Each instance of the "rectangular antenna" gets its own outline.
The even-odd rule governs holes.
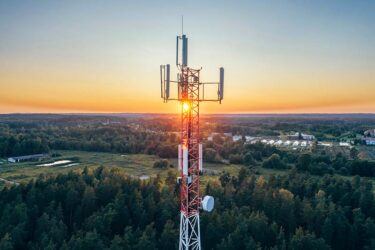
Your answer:
[[[187,39],[186,35],[182,35],[182,65],[187,66],[188,62],[188,37]]]
[[[165,98],[164,97],[163,91],[164,93],[163,88],[163,65],[160,65],[160,77],[161,83],[160,81],[161,85],[161,98]]]
[[[178,146],[178,170],[181,171],[183,162],[183,157],[182,159],[183,151],[182,153],[183,146],[184,145],[180,144]]]
[[[178,60],[180,59],[178,59],[179,55],[179,36],[177,36],[176,39],[176,66],[178,66],[179,62]]]
[[[220,101],[223,100],[224,83],[224,68],[222,67],[220,67],[220,76],[219,89]]]
[[[168,63],[166,66],[166,82],[165,99],[169,99],[170,91],[170,66]]]
[[[177,73],[177,99],[180,100],[181,96],[181,89],[182,91],[180,84],[181,86],[180,81],[180,75],[181,74]]]
[[[199,144],[199,170],[202,174],[203,170],[203,148],[202,144]]]
[[[187,147],[183,147],[182,150],[182,167],[183,173],[186,177],[188,174],[188,149]]]

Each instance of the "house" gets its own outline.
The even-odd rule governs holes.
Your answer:
[[[13,157],[9,157],[11,158],[8,158],[8,162],[11,163],[15,163],[16,161]]]
[[[242,140],[242,135],[234,135],[232,138],[233,142],[235,142],[241,140]]]
[[[291,140],[296,140],[301,139],[311,141],[311,140],[315,140],[315,136],[313,135],[306,134],[298,132],[293,133],[292,131],[291,134],[287,137]]]
[[[328,142],[318,142],[318,145],[321,146],[328,147],[332,147],[332,143]]]
[[[245,140],[246,142],[250,142],[255,139],[255,137],[249,136],[245,136]]]
[[[347,142],[339,142],[339,146],[344,147],[350,147],[350,144]]]
[[[299,141],[294,141],[292,145],[294,146],[292,147],[298,146],[299,145]]]
[[[370,146],[374,146],[375,144],[375,138],[367,137],[369,138],[364,138],[365,144]]]
[[[217,135],[218,135],[220,134],[216,132],[212,132],[209,136],[208,134],[207,140],[209,141],[213,141],[213,137]]]
[[[289,146],[291,143],[292,142],[288,140],[284,142],[285,147],[286,146]]]
[[[25,161],[40,161],[42,159],[46,157],[46,155],[44,154],[35,154],[33,155],[20,156],[14,157],[9,157],[8,160],[9,163],[13,163]]]
[[[301,135],[303,140],[309,140],[310,141],[315,139],[315,136],[313,135],[306,134],[302,133]]]
[[[279,146],[283,144],[283,141],[281,140],[277,140],[279,141],[275,142],[275,145]]]

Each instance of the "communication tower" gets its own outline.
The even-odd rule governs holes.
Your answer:
[[[202,146],[199,135],[199,107],[201,102],[207,101],[220,103],[223,99],[224,81],[224,68],[219,68],[219,82],[200,82],[200,73],[201,69],[193,69],[188,66],[188,39],[186,35],[182,33],[176,40],[176,52],[177,80],[171,80],[171,68],[169,64],[160,66],[161,86],[161,98],[166,102],[171,100],[179,102],[181,107],[181,136],[180,143],[178,147],[178,168],[180,173],[177,181],[180,187],[180,223],[179,250],[188,250],[192,249],[197,250],[201,250],[199,213],[200,209],[211,212],[214,206],[214,198],[211,196],[200,197],[200,176],[203,172],[203,163],[202,159],[203,155]],[[205,86],[212,85],[216,93],[213,94],[214,98],[205,98]],[[170,95],[172,83],[178,86],[174,97]]]

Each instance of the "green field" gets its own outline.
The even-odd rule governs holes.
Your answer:
[[[155,177],[158,173],[164,178],[170,170],[177,171],[177,159],[168,159],[174,168],[161,169],[153,168],[154,162],[161,159],[158,156],[141,154],[129,154],[129,155],[109,153],[99,152],[73,151],[53,151],[61,156],[55,157],[51,157],[39,162],[5,163],[4,158],[0,167],[0,186],[24,183],[36,178],[40,175],[53,176],[62,173],[67,173],[70,171],[81,171],[86,167],[93,169],[101,166],[111,168],[116,168],[128,175],[138,178],[142,176]],[[201,183],[203,187],[209,180],[217,180],[220,174],[224,171],[236,176],[243,165],[228,164],[230,165],[220,164],[204,163],[204,169],[208,170],[211,174],[205,174],[201,176]],[[257,164],[253,169],[256,174],[265,176],[267,179],[271,174],[280,175],[286,174],[290,171],[273,169],[266,169]],[[63,165],[61,166],[36,166],[60,160],[70,160],[74,163],[78,163],[78,165],[70,166]],[[341,176],[351,180],[352,177]]]
[[[75,151],[55,151],[54,153],[60,154],[61,156],[46,159],[39,162],[10,163],[0,164],[0,178],[2,184],[4,184],[5,180],[19,183],[26,182],[35,178],[42,174],[47,176],[54,175],[61,173],[66,173],[72,170],[75,171],[82,171],[86,166],[93,169],[102,166],[112,168],[117,168],[129,175],[136,177],[146,176],[155,177],[158,173],[162,176],[165,176],[170,169],[176,171],[177,161],[176,159],[170,159],[170,161],[174,167],[166,169],[159,169],[153,168],[153,163],[161,158],[153,155],[135,154],[127,155],[110,153]],[[222,171],[226,171],[232,174],[237,174],[241,166],[239,165],[230,165],[205,163],[203,168],[211,170],[215,173],[213,176],[202,176],[202,185],[209,179],[216,179]],[[36,166],[46,163],[48,163],[60,160],[72,160],[72,163],[79,163],[77,165],[66,167],[66,165],[60,166]]]
[[[48,176],[54,176],[61,173],[62,174],[72,171],[80,172],[86,167],[93,169],[101,166],[105,167],[118,169],[122,172],[135,178],[143,176],[154,177],[158,174],[162,177],[166,177],[169,170],[177,171],[177,159],[168,159],[174,168],[161,169],[153,168],[154,161],[162,159],[155,155],[135,154],[129,154],[129,155],[109,153],[99,152],[73,151],[58,150],[53,152],[62,156],[48,158],[39,162],[7,163],[3,158],[0,165],[0,188],[6,186],[17,185],[21,183],[26,183],[36,178],[41,175]],[[205,174],[201,176],[200,182],[203,189],[209,180],[218,180],[220,174],[224,171],[236,176],[243,165],[204,163],[204,169],[209,170],[212,174]],[[253,171],[258,175],[263,175],[267,180],[270,175],[283,175],[288,174],[291,170],[282,170],[262,168],[260,162],[254,166]],[[36,166],[43,164],[53,162],[60,160],[71,160],[79,165],[66,167],[66,165],[60,166]],[[350,181],[354,176],[340,176]],[[373,183],[375,192],[375,178],[367,178]]]

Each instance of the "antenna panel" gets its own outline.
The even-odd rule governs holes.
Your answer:
[[[222,67],[220,67],[220,74],[219,89],[219,96],[220,102],[223,98],[224,84],[224,68]]]
[[[182,157],[183,157],[182,161],[182,165],[183,175],[186,176],[188,175],[188,148],[184,147],[182,149]]]
[[[166,84],[165,89],[165,99],[169,99],[170,93],[170,66],[168,63],[166,66],[166,77],[165,86]]]
[[[165,103],[169,98],[170,96],[170,82],[171,84],[170,75],[170,65],[168,64],[166,65],[161,65],[160,68],[160,72],[161,90],[161,99],[162,97]]]
[[[160,81],[161,87],[161,98],[164,98],[164,86],[163,71],[163,65],[160,65],[160,79],[161,83]]]
[[[182,154],[183,156],[182,148],[183,150],[183,146],[184,145],[180,144],[178,146],[178,170],[181,171],[183,163],[183,159]]]
[[[182,87],[179,85],[181,85],[180,82],[180,75],[181,74],[177,73],[177,83],[178,81],[177,88],[177,98],[178,100],[182,99]]]
[[[176,67],[178,65],[179,61],[178,62],[179,58],[179,39],[180,39],[178,35],[176,38]]]
[[[187,39],[186,35],[182,35],[182,65],[187,66],[188,62],[188,37]]]
[[[203,170],[203,145],[201,144],[199,144],[199,170],[202,174]]]

